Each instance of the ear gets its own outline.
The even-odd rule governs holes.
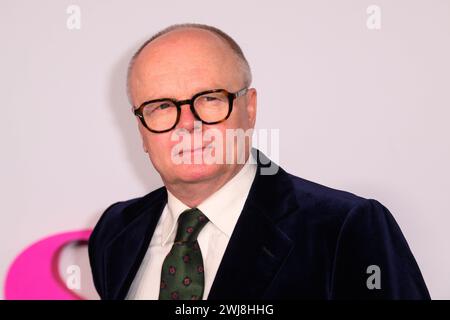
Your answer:
[[[254,128],[256,122],[257,106],[257,92],[255,88],[250,88],[247,93],[247,107],[248,121],[250,128]]]

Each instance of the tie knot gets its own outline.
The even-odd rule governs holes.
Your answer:
[[[186,210],[181,213],[178,219],[178,226],[176,238],[175,237],[175,242],[194,242],[197,238],[197,237],[201,230],[204,226],[209,220],[199,209],[195,208],[191,208]]]

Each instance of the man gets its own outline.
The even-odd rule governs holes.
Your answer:
[[[89,242],[89,252],[95,286],[102,299],[419,299],[429,299],[429,294],[419,269],[406,241],[390,212],[377,201],[323,186],[292,175],[279,168],[256,149],[250,149],[251,141],[246,135],[243,145],[226,139],[220,143],[230,130],[253,130],[256,117],[256,90],[250,87],[251,75],[248,63],[238,45],[222,31],[206,25],[189,24],[171,26],[155,35],[140,48],[129,63],[128,90],[145,151],[162,179],[164,186],[142,197],[116,203],[107,208],[94,230]],[[204,137],[211,131],[215,132],[214,139]],[[195,144],[179,143],[184,139]],[[275,166],[277,170],[262,171]]]

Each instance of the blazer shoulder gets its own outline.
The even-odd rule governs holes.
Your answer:
[[[335,215],[337,214],[347,216],[352,210],[365,204],[369,201],[376,201],[376,200],[366,198],[351,192],[334,188],[296,176],[290,173],[286,173],[291,186],[292,191],[299,207],[308,211],[308,209],[321,209],[314,212],[320,212],[326,215]]]
[[[330,187],[287,173],[287,177],[291,186],[289,187],[295,200],[297,209],[292,213],[288,219],[295,224],[294,221],[302,222],[312,230],[328,230],[327,236],[332,236],[334,241],[343,230],[355,225],[361,228],[371,226],[388,224],[397,232],[401,232],[391,212],[381,203],[377,200],[372,198],[366,198],[351,192]]]
[[[362,236],[370,234],[377,231],[381,233],[387,230],[398,238],[406,248],[407,244],[403,237],[401,230],[389,209],[376,199],[363,197],[350,192],[333,188],[295,176],[288,173],[289,180],[291,181],[291,188],[295,197],[298,210],[294,211],[301,217],[301,221],[314,228],[323,228],[329,231],[334,230],[330,233],[334,236],[334,240],[339,241],[347,234],[354,236],[358,234]]]
[[[89,258],[94,284],[99,294],[102,299],[106,298],[106,293],[104,275],[104,265],[103,254],[108,245],[130,224],[147,211],[143,209],[151,207],[153,203],[164,200],[167,194],[165,188],[161,187],[144,196],[123,201],[119,201],[112,204],[105,210],[91,233],[88,243],[88,248]]]
[[[129,224],[140,215],[143,214],[145,208],[150,206],[153,202],[157,201],[166,196],[166,191],[165,187],[161,187],[143,196],[116,202],[107,207],[101,216],[93,230],[89,242],[93,241],[96,237],[100,238],[106,243],[110,241],[110,238],[116,235]]]

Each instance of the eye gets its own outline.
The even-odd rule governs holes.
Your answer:
[[[207,102],[214,101],[218,100],[217,97],[211,96],[206,96],[204,97]]]
[[[206,95],[201,97],[201,101],[205,103],[220,103],[225,101],[226,99],[227,98],[222,95],[218,94],[209,94],[211,95]]]
[[[146,115],[163,113],[168,112],[170,112],[172,109],[173,104],[169,101],[161,101],[159,102],[155,102],[148,105],[147,106],[144,110],[144,114]]]
[[[165,102],[160,104],[154,109],[160,109],[162,110],[170,107],[171,105],[169,103]]]

